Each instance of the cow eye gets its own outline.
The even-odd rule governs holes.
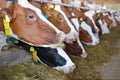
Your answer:
[[[28,15],[28,19],[32,21],[35,21],[36,19],[36,18],[33,14],[29,14],[31,15]]]
[[[33,17],[33,15],[30,15],[29,18],[32,19]]]
[[[64,20],[62,18],[58,18],[58,20],[62,22]]]
[[[29,19],[33,19],[34,17],[31,13],[28,17]]]

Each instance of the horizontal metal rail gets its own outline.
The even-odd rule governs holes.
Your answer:
[[[87,9],[91,9],[86,7],[81,7],[75,6],[71,4],[60,3],[51,1],[45,0],[35,0],[35,1],[43,3],[42,2],[50,3],[63,6],[70,7],[80,8]]]
[[[64,6],[72,8],[72,7],[77,8],[85,9],[94,10],[103,10],[103,12],[107,12],[111,10],[98,9],[92,9],[88,7],[84,7],[80,6],[79,7],[71,4],[60,3],[47,0],[33,0],[41,3],[45,2],[46,3],[52,3],[52,4]]]

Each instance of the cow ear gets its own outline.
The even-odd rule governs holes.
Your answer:
[[[12,11],[8,8],[4,8],[0,10],[0,17],[5,18],[5,15],[8,15],[10,19],[12,19],[12,15],[13,15]]]
[[[7,13],[10,19],[12,20],[14,18],[14,14],[12,10],[11,9],[7,9]]]
[[[14,18],[16,17],[16,9],[15,11],[16,4],[15,3],[11,3],[10,8],[12,14],[11,17]],[[17,1],[16,0],[16,2],[17,2]]]

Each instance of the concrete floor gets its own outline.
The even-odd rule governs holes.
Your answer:
[[[108,63],[106,63],[97,70],[100,72],[102,80],[120,80],[120,40],[119,40],[116,45],[117,45],[118,49],[119,47],[119,53],[118,51],[119,54],[111,57],[111,58]]]

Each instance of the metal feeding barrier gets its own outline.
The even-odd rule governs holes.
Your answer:
[[[99,10],[103,12],[107,12],[111,10],[101,9],[97,9],[99,8],[93,9],[92,9],[88,7],[76,6],[72,4],[70,4],[71,0],[68,0],[68,4],[59,2],[59,0],[57,2],[57,0],[54,2],[55,1],[45,0],[33,0],[41,3],[45,2],[43,3],[49,3],[57,5],[65,6],[71,8],[75,8],[84,9],[95,10]]]
[[[85,9],[91,9],[87,7],[83,7],[79,6],[79,7],[72,4],[68,4],[64,3],[55,2],[47,0],[35,0],[35,1],[43,3],[43,2],[47,3],[51,3],[57,5],[66,6],[67,7],[71,7],[72,9],[72,7]],[[72,2],[70,1],[72,0],[68,0],[68,3]]]

